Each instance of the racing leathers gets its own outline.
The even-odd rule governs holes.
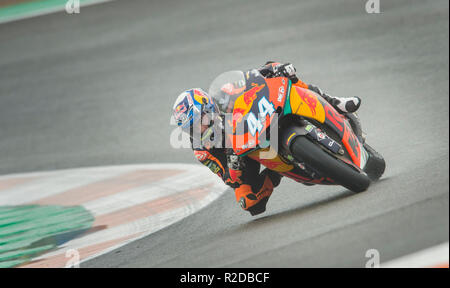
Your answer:
[[[282,176],[276,172],[266,168],[260,172],[260,163],[248,157],[239,157],[234,154],[232,149],[214,148],[195,148],[194,153],[197,159],[214,173],[220,177],[226,184],[234,189],[236,200],[242,209],[250,212],[252,216],[262,213],[266,210],[266,205],[275,187],[279,185]],[[289,78],[293,84],[314,91],[320,95],[340,112],[344,113],[356,111],[361,103],[359,97],[345,98],[340,98],[332,97],[321,91],[318,87],[306,84],[296,77],[294,65],[288,63],[284,64],[273,62],[268,62],[258,70],[262,76],[267,78],[283,76]]]
[[[233,188],[235,192],[236,200],[243,209],[249,211],[252,216],[265,212],[266,204],[275,187],[280,183],[281,175],[273,171],[266,168],[260,173],[260,163],[248,157],[239,157],[233,154],[232,149],[222,148],[214,148],[204,149],[194,149],[194,153],[197,159],[223,180],[225,184]]]

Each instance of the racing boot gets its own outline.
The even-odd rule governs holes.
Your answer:
[[[313,85],[308,85],[308,89],[313,91],[317,93],[321,96],[335,108],[339,113],[343,114],[352,113],[356,112],[359,108],[361,104],[361,100],[358,96],[352,97],[334,97],[329,95],[325,93],[319,88]]]
[[[266,209],[266,205],[272,193],[274,188],[280,183],[281,177],[278,173],[265,169],[261,174],[262,179],[265,181],[260,185],[259,189],[250,185],[246,184],[241,185],[235,189],[236,202],[237,201],[243,210],[249,211],[252,216],[254,216],[263,213]],[[256,193],[253,191],[257,191]]]

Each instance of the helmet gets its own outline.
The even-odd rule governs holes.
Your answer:
[[[215,106],[212,99],[206,92],[199,88],[194,88],[185,91],[180,94],[176,100],[173,109],[173,114],[177,124],[180,127],[184,130],[190,128],[199,121],[204,114],[211,113],[215,113]]]
[[[215,105],[212,98],[204,91],[199,88],[195,88],[184,91],[177,98],[173,107],[173,115],[178,126],[182,128],[182,130],[188,133],[193,139],[192,127],[203,124],[203,117],[207,114],[211,116],[216,112]],[[202,131],[204,135],[202,136],[202,140],[207,136],[211,136],[213,131],[210,126],[208,131]],[[214,118],[210,118],[211,120]]]

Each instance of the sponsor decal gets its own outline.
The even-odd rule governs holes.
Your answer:
[[[278,96],[277,100],[278,102],[282,102],[283,98],[285,94],[285,91],[284,86],[280,86],[278,90]]]
[[[233,111],[233,122],[236,121],[240,120],[246,112],[246,110],[241,108],[235,108]]]
[[[348,137],[348,143],[353,151],[354,154],[356,158],[358,158],[360,157],[358,152],[359,144],[358,140],[357,140],[355,135],[353,133],[349,132]]]
[[[175,119],[178,123],[183,123],[186,121],[187,117],[186,113],[187,109],[187,108],[185,104],[185,100],[184,102],[179,104],[175,109],[174,115]]]
[[[314,126],[308,124],[305,128],[306,131],[311,132],[314,128]]]
[[[242,122],[241,121],[243,117],[248,111],[248,110],[241,108],[234,108],[232,118],[232,122],[231,124],[229,120],[228,123],[232,128],[233,126],[233,133],[235,133],[236,129],[236,124],[240,122]]]
[[[303,101],[307,104],[311,111],[313,116],[317,115],[316,114],[317,99],[313,96],[312,96],[307,93],[299,93],[300,96]]]
[[[321,131],[317,131],[317,134],[316,132],[319,141],[321,141],[326,138],[325,134]]]
[[[325,112],[328,120],[330,120],[339,131],[343,132],[343,124],[342,116],[337,114],[337,112],[328,105],[326,105],[325,108]]]
[[[255,141],[253,140],[249,140],[246,144],[242,145],[241,149],[244,150],[248,148],[252,148],[256,147],[255,145]],[[240,149],[239,151],[241,151]]]
[[[204,92],[200,90],[194,89],[194,96],[195,100],[201,104],[208,104],[208,98],[204,93]]]
[[[177,106],[175,110],[176,114],[178,114],[183,113],[187,111],[187,108],[184,103],[181,103],[181,104]]]
[[[201,162],[205,161],[208,157],[208,155],[206,151],[194,151],[194,153],[197,159]]]
[[[244,93],[243,97],[244,103],[248,106],[253,103],[253,102],[257,97],[257,93],[262,90],[265,86],[265,84],[259,85],[252,83],[252,85],[253,87],[245,92]]]
[[[215,163],[214,161],[210,160],[209,160],[206,162],[202,164],[206,164],[207,167],[215,174],[219,174],[220,170],[221,170],[220,166]]]
[[[233,126],[233,132],[235,131],[236,123],[240,122],[245,115],[249,112],[252,106],[253,102],[257,97],[257,93],[263,89],[265,85],[266,84],[259,85],[252,83],[253,87],[242,95],[235,101],[235,105],[233,111],[233,124],[229,126]]]

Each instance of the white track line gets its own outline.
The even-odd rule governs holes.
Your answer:
[[[219,197],[222,193],[218,191],[209,195],[202,200],[190,206],[186,206],[150,217],[137,220],[133,222],[124,224],[97,232],[78,238],[72,240],[59,247],[59,250],[45,254],[33,260],[44,259],[53,256],[63,254],[69,249],[81,249],[85,247],[112,240],[119,238],[118,235],[124,236],[129,235],[133,235],[137,233],[143,233],[140,237],[131,239],[121,243],[101,252],[82,260],[81,263],[102,255],[129,243],[145,237],[166,227],[175,223],[201,209]]]
[[[94,229],[87,234],[82,235],[59,246],[57,250],[46,253],[32,260],[43,260],[36,265],[44,268],[52,263],[69,249],[93,249],[94,255],[80,255],[82,261],[101,255],[126,244],[146,236],[179,221],[203,208],[216,199],[227,190],[227,186],[205,166],[201,165],[176,164],[150,164],[81,168],[66,170],[8,175],[0,176],[0,182],[20,178],[31,180],[0,190],[0,206],[28,204],[50,196],[56,196],[56,200],[52,200],[57,206],[58,194],[65,193],[70,190],[106,180],[106,185],[100,189],[114,189],[114,181],[120,182],[122,177],[131,184],[123,189],[111,190],[111,194],[105,193],[99,198],[80,204],[89,210],[99,222],[93,224],[107,226],[102,230]],[[150,178],[153,170],[163,176],[154,180],[135,182],[136,186],[132,185],[134,180],[126,177],[135,173],[148,173]],[[161,209],[145,208],[155,204],[150,201],[163,200]],[[92,248],[107,242],[121,239],[127,239],[101,248]],[[81,198],[84,192],[81,188],[67,196],[77,199],[77,193],[81,193]],[[131,213],[136,205],[140,209],[136,214]],[[120,213],[125,213],[125,218],[121,219],[116,217],[122,217]],[[110,185],[108,179],[115,179]],[[179,173],[173,175],[178,169]],[[120,214],[109,214],[116,212]]]
[[[200,174],[187,172],[180,175],[169,177],[162,181],[132,189],[85,203],[83,206],[96,216],[105,214],[133,206],[160,198],[172,195],[180,192],[211,183],[211,177],[212,175],[210,171],[201,171]]]
[[[69,190],[81,187],[96,181],[100,181],[114,177],[124,173],[124,170],[103,170],[98,171],[94,174],[89,173],[89,171],[77,170],[66,170],[56,174],[52,173],[28,174],[18,174],[10,178],[31,177],[36,177],[29,182],[7,189],[0,191],[0,205],[21,205],[33,202],[33,201],[58,194],[63,190]],[[0,180],[4,178],[3,176]]]

